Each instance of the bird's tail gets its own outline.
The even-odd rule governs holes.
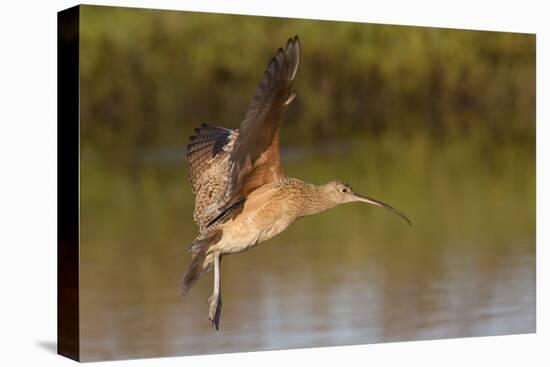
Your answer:
[[[204,266],[205,254],[194,254],[190,263],[184,276],[183,283],[183,287],[182,291],[184,298],[190,290],[205,271]]]
[[[182,286],[183,296],[186,296],[189,291],[201,276],[211,268],[212,264],[212,260],[208,254],[208,250],[210,246],[216,243],[220,236],[215,233],[208,236],[200,236],[192,242],[189,248],[189,252],[191,252],[192,258],[185,273]]]

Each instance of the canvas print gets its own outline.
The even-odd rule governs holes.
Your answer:
[[[528,333],[535,332],[535,34],[526,34],[94,6],[79,6],[59,13],[59,274],[58,353],[82,361],[188,355]]]

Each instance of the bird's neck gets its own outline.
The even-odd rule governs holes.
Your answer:
[[[326,198],[328,197],[324,194],[323,187],[301,181],[296,179],[292,179],[292,190],[295,197],[293,200],[297,218],[317,214],[336,206],[337,205]]]

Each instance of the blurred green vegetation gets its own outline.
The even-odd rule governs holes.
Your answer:
[[[137,9],[84,6],[81,19],[81,126],[83,147],[121,169],[140,165],[142,153],[162,147],[184,145],[193,128],[203,122],[237,128],[269,59],[294,33],[300,36],[304,49],[296,83],[298,96],[283,120],[282,144],[311,144],[358,135],[376,137],[389,133],[407,138],[416,133],[425,133],[437,144],[456,138],[483,137],[488,144],[500,144],[503,140],[534,144],[535,124],[535,35],[369,24]]]
[[[296,83],[298,97],[283,119],[283,160],[288,174],[319,184],[335,178],[347,179],[357,190],[389,202],[406,212],[414,221],[431,225],[414,229],[418,242],[445,243],[454,238],[471,238],[513,231],[516,237],[534,237],[535,173],[535,35],[228,15],[87,6],[83,7],[81,23],[81,168],[83,211],[91,239],[132,240],[185,237],[184,243],[191,241],[197,231],[191,219],[194,200],[187,183],[184,156],[188,136],[202,121],[237,128],[269,58],[293,34],[301,36],[303,55]],[[353,216],[340,211],[313,220],[319,239],[341,226],[317,226],[327,218],[345,226],[356,220],[358,227],[369,211],[359,207]],[[404,233],[401,225],[380,212],[368,218],[378,224],[380,238]],[[319,151],[319,147],[336,147],[329,153]],[[304,151],[291,159],[296,149]]]
[[[113,236],[120,239],[169,236],[193,238],[196,232],[192,219],[193,197],[187,184],[184,157],[187,138],[202,121],[237,128],[269,58],[291,35],[298,34],[302,40],[303,55],[296,83],[298,97],[283,119],[282,137],[283,157],[288,174],[320,184],[336,177],[347,180],[358,190],[390,202],[410,215],[414,222],[431,223],[432,228],[415,228],[419,241],[438,242],[436,236],[479,236],[498,232],[502,228],[517,231],[520,237],[534,237],[535,173],[535,35],[519,34],[198,13],[84,6],[81,19],[81,147],[83,213],[93,238]],[[403,232],[382,212],[371,218],[380,222],[381,237]],[[359,208],[356,216],[342,214],[342,221],[360,220],[370,211]],[[319,152],[319,147],[335,147],[330,154]],[[304,150],[292,159],[294,151]]]

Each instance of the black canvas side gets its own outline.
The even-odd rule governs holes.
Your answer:
[[[79,350],[79,28],[80,10],[78,6],[58,12],[58,80],[57,110],[58,114],[58,250],[57,258],[58,264],[57,286],[58,290],[57,303],[57,350],[59,354],[78,361],[80,357]]]

